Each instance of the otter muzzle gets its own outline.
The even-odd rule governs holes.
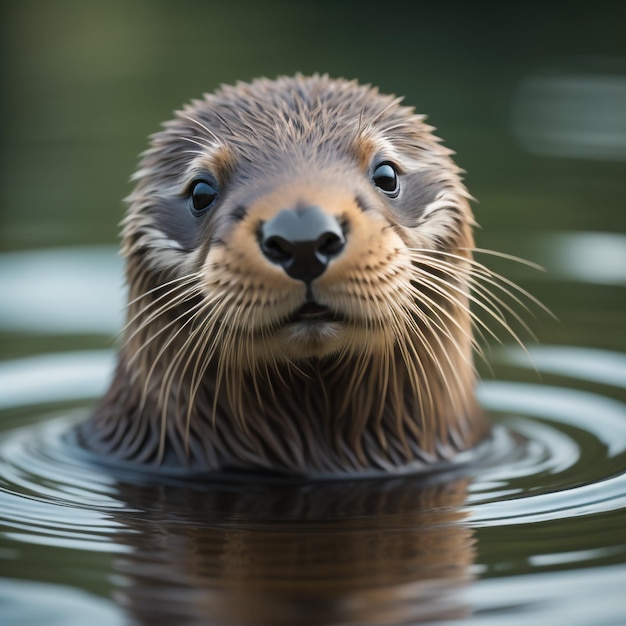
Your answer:
[[[346,242],[344,233],[337,219],[316,206],[310,206],[302,208],[285,209],[261,226],[260,247],[265,257],[273,263],[280,265],[290,277],[308,284],[323,273],[332,259],[341,254]]]

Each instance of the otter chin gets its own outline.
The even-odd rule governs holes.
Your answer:
[[[314,477],[338,477],[423,470],[451,461],[458,452],[475,446],[489,430],[476,401],[472,300],[491,310],[493,274],[473,259],[473,217],[458,167],[422,115],[370,86],[323,76],[295,76],[226,86],[187,105],[155,135],[141,159],[123,223],[123,248],[129,292],[127,321],[112,384],[91,418],[81,425],[82,442],[95,453],[137,464],[194,472],[276,472]]]

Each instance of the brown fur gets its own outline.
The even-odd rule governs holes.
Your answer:
[[[112,385],[83,431],[89,447],[129,460],[187,467],[198,470],[265,469],[316,475],[416,468],[454,457],[456,451],[473,446],[487,431],[475,401],[470,283],[489,274],[471,258],[473,218],[458,169],[421,116],[371,87],[326,77],[294,77],[228,86],[186,107],[156,135],[141,162],[122,233],[130,295],[125,339]],[[283,209],[316,204],[347,227],[346,248],[312,285],[314,299],[342,317],[340,321],[288,324],[287,319],[305,302],[306,288],[264,257],[258,243],[259,226]],[[209,172],[218,183],[218,203],[202,218],[193,217],[188,207],[191,181]],[[400,171],[401,193],[393,200],[371,182],[371,167],[382,160],[394,162]]]

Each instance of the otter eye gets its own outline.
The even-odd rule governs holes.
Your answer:
[[[194,213],[200,213],[206,210],[213,204],[217,197],[217,190],[213,184],[205,180],[198,180],[194,182],[191,193],[191,202]]]
[[[397,172],[394,166],[388,162],[384,162],[375,167],[372,176],[373,183],[390,196],[396,196],[399,190],[399,181]]]

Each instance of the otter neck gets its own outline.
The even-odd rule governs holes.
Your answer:
[[[430,372],[430,380],[422,380],[417,391],[397,347],[386,361],[377,356],[311,359],[299,364],[268,365],[253,373],[221,371],[210,365],[199,384],[190,372],[170,384],[165,378],[167,363],[153,371],[150,385],[122,351],[112,386],[98,409],[88,437],[92,447],[128,460],[207,471],[268,469],[301,474],[348,474],[370,469],[388,471],[418,462],[429,464],[450,458],[458,451],[474,444],[485,432],[473,395],[474,376],[468,371],[462,380],[440,364],[436,367],[424,358],[422,373]]]

